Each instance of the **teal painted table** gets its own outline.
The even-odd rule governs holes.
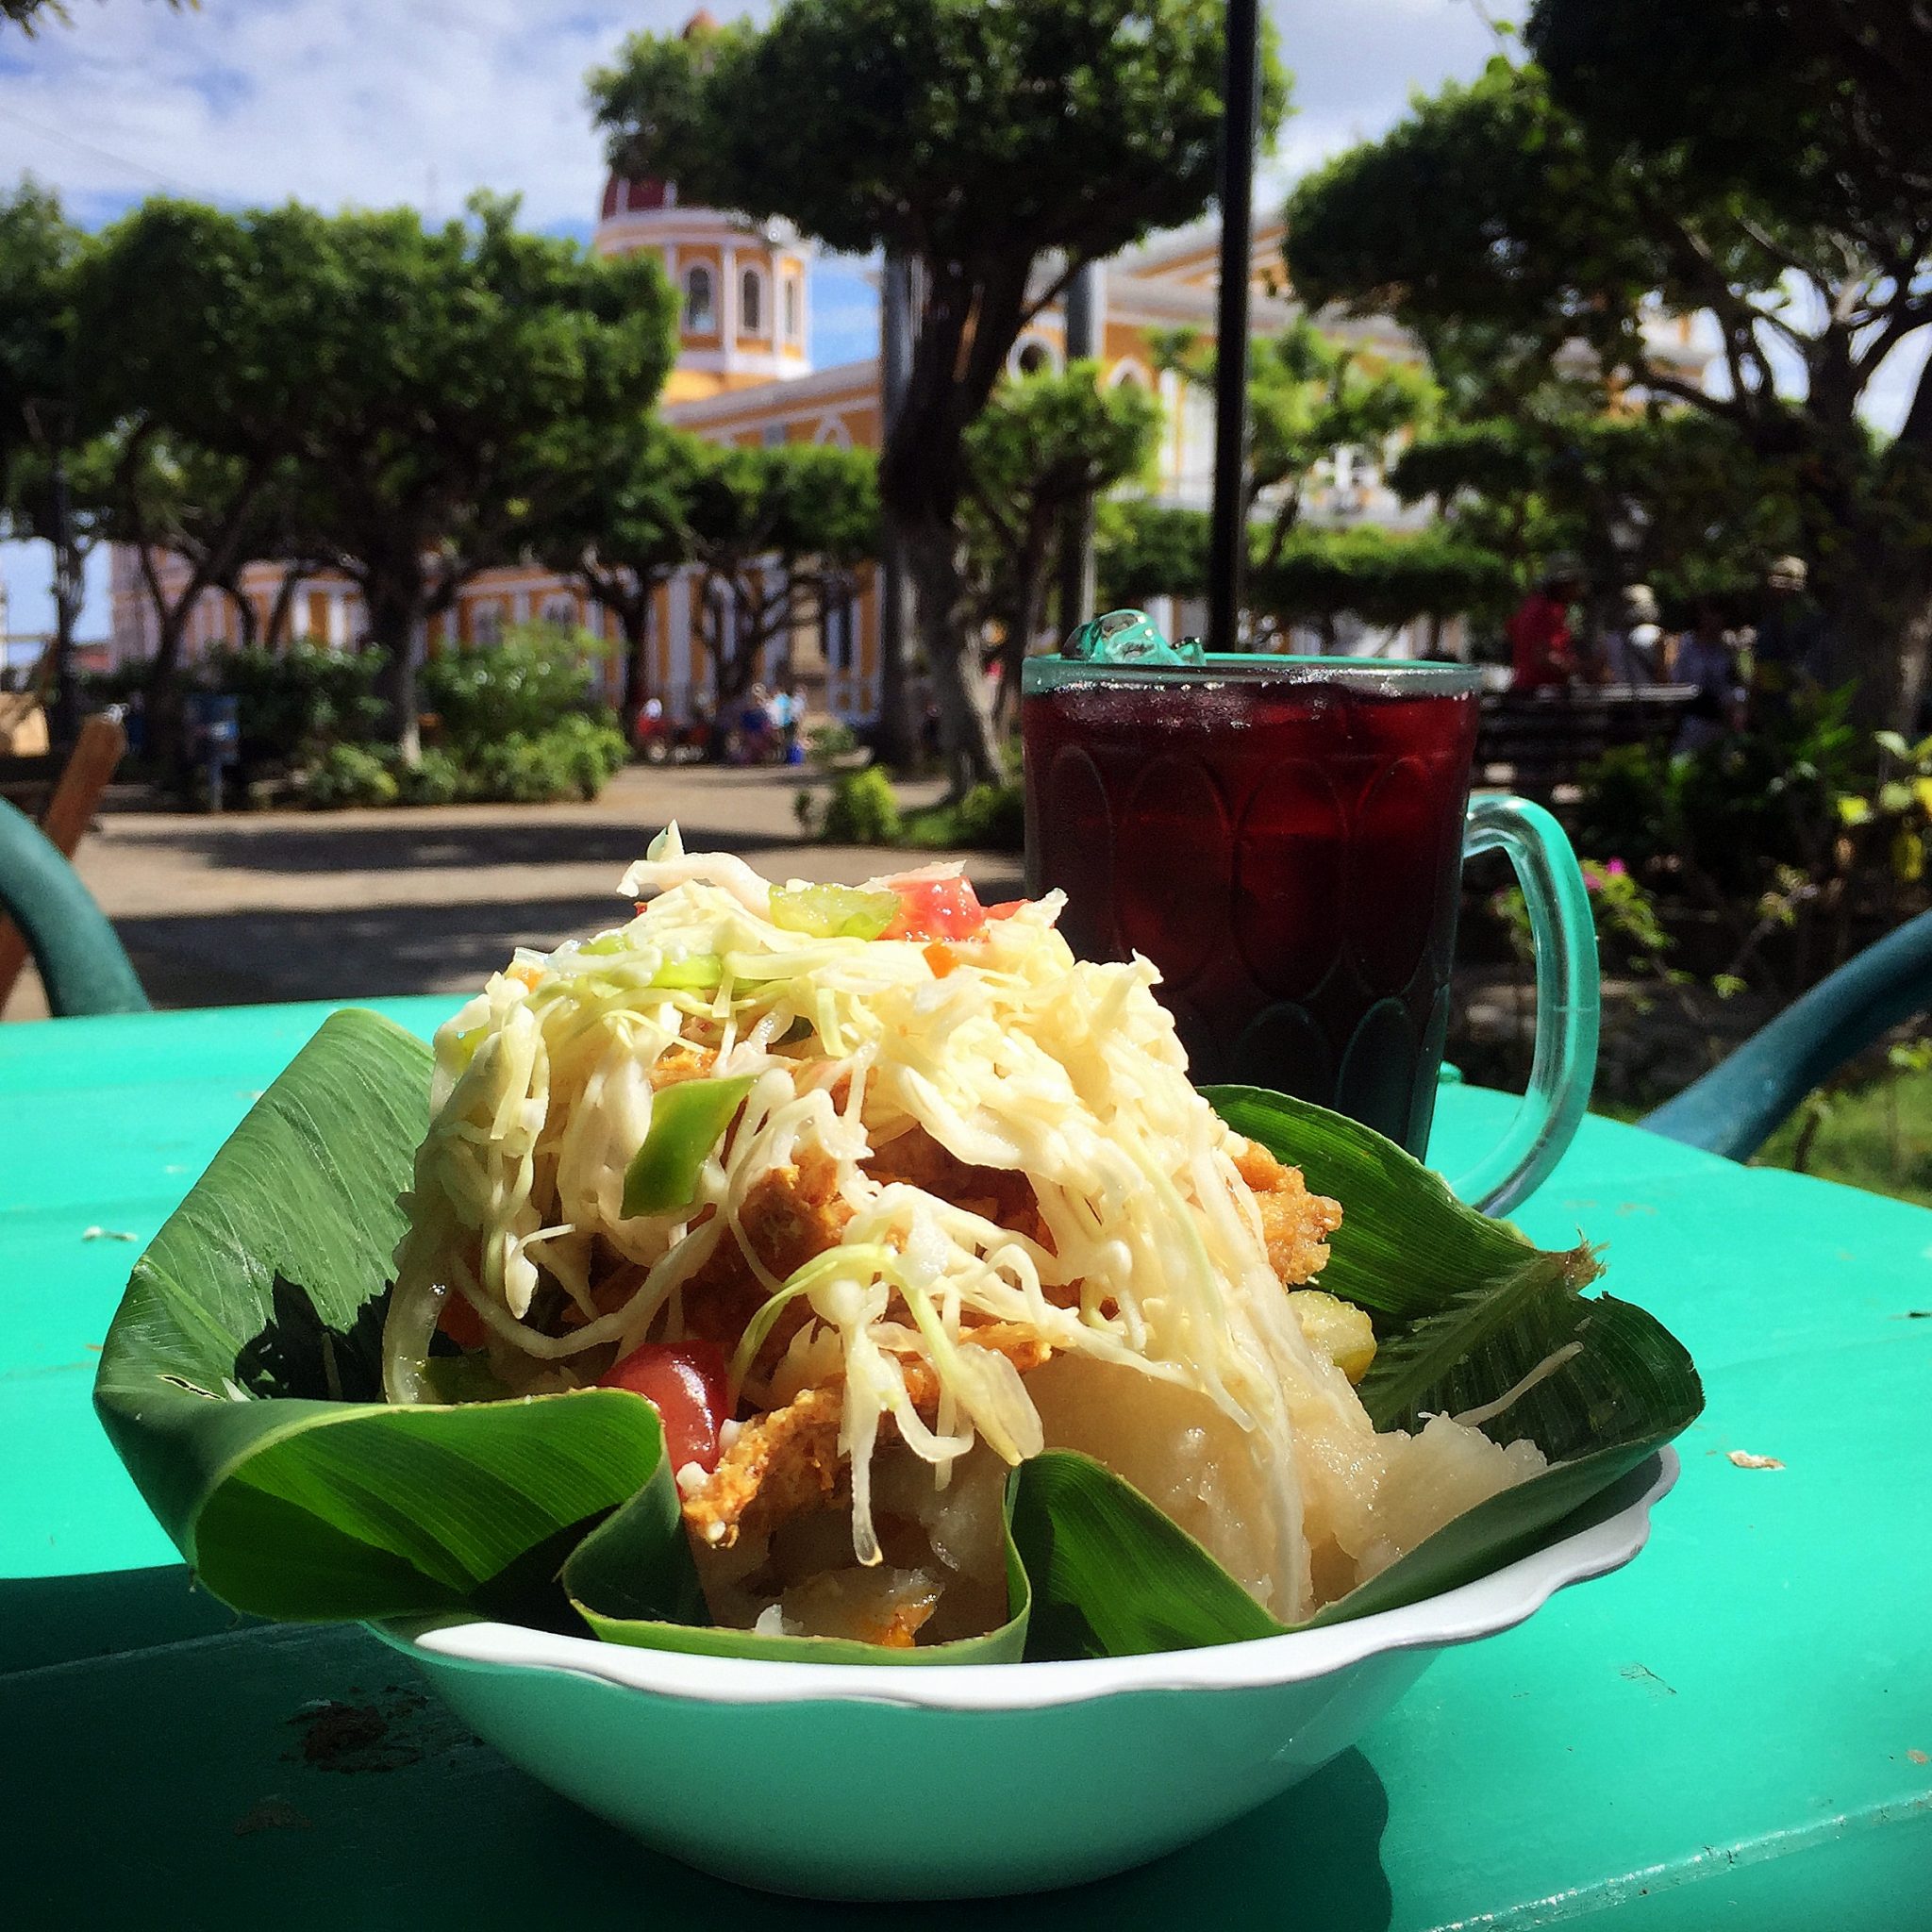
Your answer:
[[[1607,1245],[1610,1286],[1657,1311],[1695,1352],[1710,1399],[1645,1556],[1618,1576],[1564,1593],[1517,1632],[1447,1655],[1356,1752],[1252,1818],[1141,1874],[999,1912],[1004,1922],[1074,1928],[1234,1923],[1336,1928],[1530,1927],[1611,1918],[1620,1928],[1890,1928],[1932,1923],[1932,1214],[1797,1176],[1742,1168],[1594,1119],[1521,1221],[1546,1243],[1587,1236]],[[188,1585],[92,1418],[92,1362],[130,1262],[244,1111],[327,1010],[289,1006],[0,1027],[0,1790],[8,1832],[8,1922],[24,1926],[488,1928],[605,1924],[821,1926],[905,1916],[763,1902],[656,1858],[543,1792],[426,1702],[394,1657],[358,1631],[242,1625]],[[1505,1098],[1454,1088],[1443,1092],[1435,1156],[1452,1171],[1498,1129]],[[720,1796],[756,1812],[755,1767],[720,1767]],[[380,1002],[394,1018],[426,1033],[452,1001]],[[921,1909],[924,1926],[984,1926],[986,1907]],[[1734,1467],[1730,1450],[1780,1458],[1783,1470]]]

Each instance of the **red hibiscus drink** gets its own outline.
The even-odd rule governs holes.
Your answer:
[[[1061,926],[1076,954],[1099,960],[1144,954],[1162,973],[1158,995],[1174,1016],[1195,1079],[1271,1086],[1352,1115],[1419,1154],[1426,1144],[1445,1033],[1465,820],[1478,718],[1475,674],[1460,666],[1251,657],[1197,659],[1149,650],[1153,662],[1069,658],[1029,660],[1024,706],[1029,883],[1035,892],[1059,887],[1069,897]]]

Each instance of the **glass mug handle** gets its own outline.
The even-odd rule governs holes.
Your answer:
[[[1503,1141],[1485,1159],[1452,1182],[1455,1194],[1491,1213],[1502,1213],[1531,1194],[1567,1148],[1586,1109],[1594,1075],[1598,1042],[1600,990],[1595,927],[1586,882],[1565,833],[1552,815],[1541,807],[1515,796],[1481,796],[1469,804],[1463,858],[1497,848],[1507,853],[1526,903],[1535,954],[1536,1029],[1529,1084]]]

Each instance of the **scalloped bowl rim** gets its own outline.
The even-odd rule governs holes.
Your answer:
[[[1524,1623],[1559,1590],[1612,1572],[1631,1560],[1648,1541],[1650,1510],[1674,1487],[1682,1467],[1673,1447],[1663,1446],[1622,1481],[1642,1491],[1612,1514],[1466,1584],[1406,1606],[1331,1625],[1212,1647],[1124,1657],[1006,1664],[869,1666],[728,1658],[609,1643],[488,1621],[386,1623],[380,1632],[403,1650],[419,1649],[442,1661],[475,1666],[565,1672],[666,1697],[718,1705],[863,1701],[938,1710],[979,1712],[1037,1709],[1130,1692],[1233,1690],[1309,1681],[1342,1672],[1381,1652],[1474,1641]]]

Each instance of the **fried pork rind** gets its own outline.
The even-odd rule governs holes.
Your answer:
[[[1293,1288],[1309,1282],[1325,1265],[1329,1257],[1325,1239],[1340,1226],[1342,1217],[1341,1203],[1309,1191],[1299,1169],[1286,1166],[1257,1142],[1239,1141],[1234,1148],[1235,1168],[1251,1191],[1259,1212],[1270,1265],[1284,1284]]]

